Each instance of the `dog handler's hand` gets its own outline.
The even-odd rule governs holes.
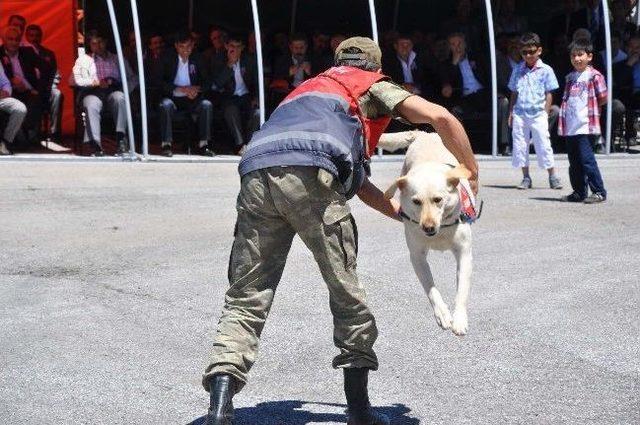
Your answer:
[[[442,139],[445,146],[472,174],[471,178],[469,179],[471,187],[476,195],[478,188],[478,165],[473,153],[468,137],[461,123],[449,112],[444,107],[430,102],[418,96],[414,95],[407,98],[396,107],[398,113],[407,120],[415,124],[426,123],[432,125]]]
[[[400,207],[399,202],[394,199],[386,199],[383,192],[378,188],[367,178],[357,193],[357,195],[365,204],[389,217],[399,221],[402,221],[399,215]]]

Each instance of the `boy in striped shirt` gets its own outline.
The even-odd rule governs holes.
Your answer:
[[[575,70],[567,75],[564,93],[560,111],[558,132],[560,136],[566,136],[569,162],[569,170],[570,180],[573,191],[570,195],[565,196],[561,199],[568,202],[600,203],[606,200],[607,194],[600,171],[593,152],[593,142],[601,135],[600,122],[600,106],[606,103],[608,94],[604,76],[590,65],[593,55],[593,46],[588,39],[577,39],[569,46],[571,62]],[[587,196],[590,187],[592,194]]]

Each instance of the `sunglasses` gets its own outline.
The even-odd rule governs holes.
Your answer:
[[[526,50],[524,49],[520,51],[521,55],[524,56],[535,55],[538,51],[538,49],[532,49]]]

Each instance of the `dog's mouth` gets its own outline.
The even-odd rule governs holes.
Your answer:
[[[430,237],[435,236],[438,232],[436,228],[424,228],[423,226],[423,231],[425,234],[426,235]]]

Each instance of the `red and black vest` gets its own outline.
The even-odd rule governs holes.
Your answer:
[[[358,101],[374,83],[389,78],[381,74],[352,67],[341,66],[332,68],[326,72],[306,81],[288,95],[276,109],[261,129],[254,134],[239,165],[240,174],[244,175],[254,170],[276,166],[314,166],[326,169],[338,178],[345,188],[348,197],[354,196],[365,178],[365,164],[374,152],[381,134],[383,133],[391,118],[387,116],[374,119],[366,118],[360,109]]]

